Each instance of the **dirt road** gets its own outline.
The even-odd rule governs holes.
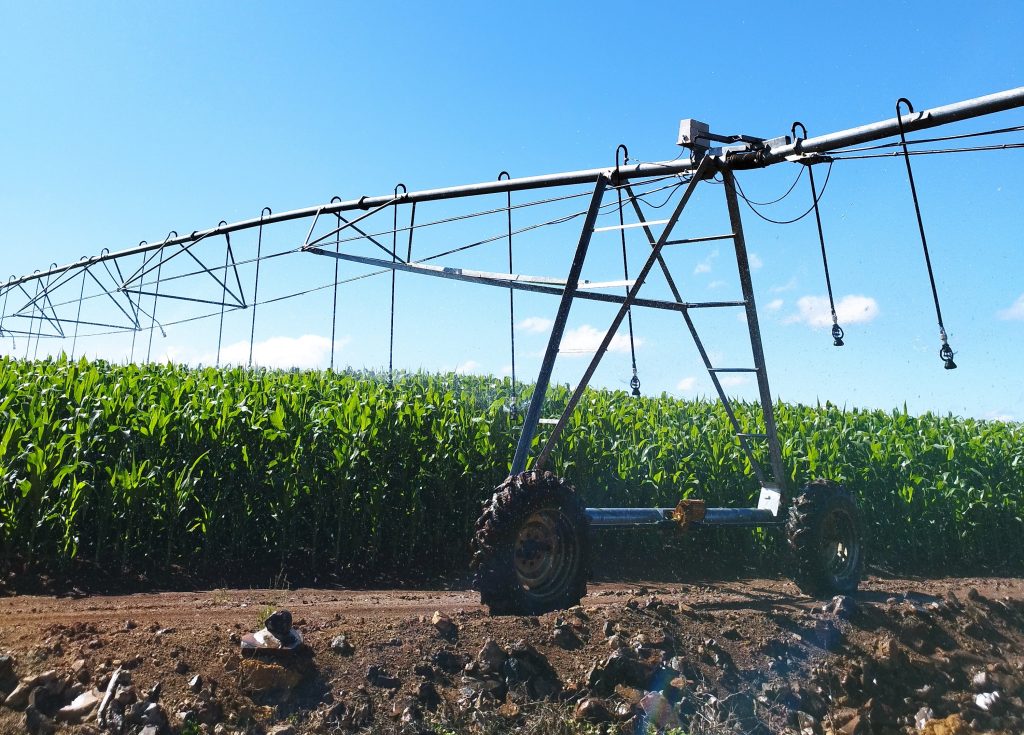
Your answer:
[[[161,691],[150,698],[165,721],[149,732],[329,732],[365,729],[383,732],[506,732],[556,721],[579,732],[631,732],[682,725],[701,732],[784,732],[834,733],[925,732],[1024,732],[1024,579],[922,579],[868,578],[854,597],[824,602],[804,597],[785,579],[747,579],[693,583],[594,583],[579,609],[535,617],[490,617],[470,590],[222,590],[83,597],[14,596],[0,599],[0,653],[0,690],[10,693],[20,680],[51,670],[57,674],[33,683],[33,701],[0,708],[0,731],[45,732],[60,710],[82,692],[104,689],[117,669],[129,672],[116,703],[108,708],[128,734],[143,731],[145,695],[159,682]],[[276,609],[289,609],[309,649],[281,662],[256,662],[239,657],[239,637],[260,628],[265,617]],[[78,724],[52,723],[66,732],[98,732],[95,711]],[[964,729],[937,730],[939,720]]]

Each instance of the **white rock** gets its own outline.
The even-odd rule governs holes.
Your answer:
[[[97,689],[91,689],[80,694],[68,705],[62,708],[56,713],[55,718],[59,721],[74,723],[79,722],[89,715],[99,703],[103,695]]]

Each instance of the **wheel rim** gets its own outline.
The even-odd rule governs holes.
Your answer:
[[[844,509],[835,509],[825,518],[822,528],[822,540],[821,547],[827,572],[835,579],[840,580],[848,578],[856,571],[860,554],[860,541],[855,518]]]
[[[579,563],[580,549],[570,520],[560,509],[543,509],[534,512],[525,520],[516,537],[513,552],[513,564],[520,587],[527,596],[539,602],[563,595]]]

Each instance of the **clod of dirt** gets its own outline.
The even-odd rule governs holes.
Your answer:
[[[368,667],[366,674],[366,680],[371,684],[375,686],[387,689],[398,689],[401,685],[401,680],[389,674],[382,668],[376,665],[372,665]]]
[[[422,707],[433,712],[441,702],[440,696],[433,682],[425,681],[418,685],[416,693],[416,697]]]
[[[611,720],[611,715],[605,702],[599,698],[590,697],[580,701],[575,708],[574,715],[577,720],[593,724],[598,724],[607,722]]]
[[[552,633],[551,639],[552,643],[564,649],[569,650],[580,648],[582,645],[582,641],[571,625],[564,623],[555,627]]]
[[[857,611],[857,606],[855,601],[850,597],[843,595],[836,595],[827,603],[823,606],[822,610],[826,613],[843,620],[849,619],[855,615]]]
[[[50,735],[55,732],[57,726],[54,721],[40,711],[37,707],[30,703],[26,708],[25,713],[25,731],[33,735]]]
[[[354,654],[355,648],[353,644],[349,641],[345,635],[338,635],[331,640],[331,649],[340,656],[350,656]]]
[[[431,622],[442,638],[453,641],[458,637],[458,628],[448,615],[444,614],[439,611],[435,611],[432,617]]]
[[[278,690],[290,690],[296,687],[302,679],[302,673],[294,668],[253,658],[246,658],[241,661],[239,667],[239,685],[245,690],[255,693],[263,693]]]
[[[468,657],[463,654],[459,654],[446,649],[441,649],[431,654],[431,659],[432,663],[445,672],[451,674],[461,671],[468,661]]]
[[[8,696],[4,702],[5,705],[13,709],[22,709],[28,704],[30,693],[37,687],[51,685],[58,681],[56,670],[51,670],[40,674],[22,679],[17,686]]]
[[[595,664],[587,674],[587,685],[596,692],[606,695],[614,691],[616,686],[621,684],[645,690],[654,673],[654,667],[636,657],[635,653],[629,649],[622,648],[614,652],[600,664]]]
[[[644,713],[648,723],[660,731],[671,728],[681,727],[681,723],[677,714],[668,700],[659,692],[649,692],[639,701],[639,707]]]
[[[953,714],[941,720],[932,720],[926,723],[921,731],[921,735],[973,735],[972,729],[962,718],[959,714]]]
[[[509,649],[509,656],[504,665],[505,681],[510,688],[524,685],[530,697],[534,699],[549,699],[562,691],[562,684],[557,673],[546,657],[524,640],[519,640]]]
[[[504,665],[508,658],[508,654],[492,639],[488,638],[480,650],[477,657],[476,661],[479,673],[483,676],[487,676],[500,674]]]

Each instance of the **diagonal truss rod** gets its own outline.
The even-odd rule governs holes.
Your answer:
[[[502,273],[496,273],[414,263],[401,263],[315,248],[308,252],[340,260],[452,280],[530,292],[561,296],[566,292],[567,280]],[[682,311],[693,308],[710,308],[726,306],[744,306],[744,301],[677,302],[654,299],[634,299],[633,304],[642,307],[672,311]],[[636,280],[598,283],[580,281],[574,286],[576,299],[621,304],[625,302],[626,297],[621,295],[592,292],[586,289],[599,287],[632,286]]]
[[[686,189],[667,222],[661,235],[653,246],[652,251],[636,278],[635,282],[630,288],[596,352],[575,389],[561,416],[551,431],[543,448],[536,461],[536,467],[540,469],[544,468],[556,443],[583,394],[604,355],[632,305],[636,305],[638,293],[656,262],[661,258],[662,251],[699,182],[704,178],[706,171],[710,168],[711,158],[705,158],[698,167],[688,184]],[[524,436],[533,428],[524,426]],[[513,474],[517,473],[514,466]]]

